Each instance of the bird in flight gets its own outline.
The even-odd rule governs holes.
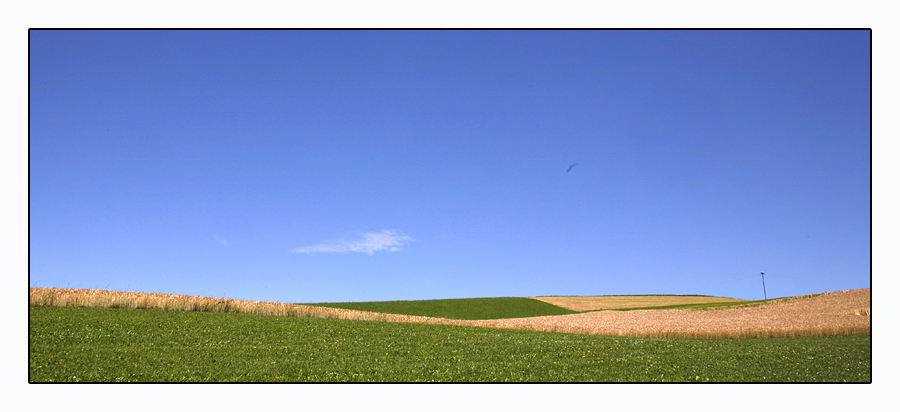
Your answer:
[[[566,171],[567,174],[571,171],[573,167],[577,165],[577,163],[574,163],[570,165]]]

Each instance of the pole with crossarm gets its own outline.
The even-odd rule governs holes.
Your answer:
[[[764,290],[764,299],[767,299],[766,291],[765,286],[764,276],[764,272],[761,272],[763,288]]]

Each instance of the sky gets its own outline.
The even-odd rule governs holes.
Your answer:
[[[181,294],[298,303],[559,295],[696,294],[759,299],[871,287],[871,62],[870,31],[69,31],[29,31],[29,285]]]

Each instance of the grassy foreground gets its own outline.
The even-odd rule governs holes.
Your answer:
[[[871,354],[870,335],[757,339],[679,340],[612,337],[442,325],[376,322],[225,313],[77,307],[30,307],[29,382],[182,382],[321,381],[416,382],[420,381],[507,382],[865,382],[871,382]]]
[[[450,319],[471,320],[501,319],[573,314],[578,312],[530,298],[512,297],[501,297],[499,298],[482,298],[400,301],[364,302],[330,303],[306,304],[310,306],[325,307],[384,313],[434,317]]]

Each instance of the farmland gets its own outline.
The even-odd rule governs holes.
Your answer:
[[[369,302],[329,303],[312,304],[311,306],[348,309],[372,312],[466,320],[477,320],[532,317],[539,316],[552,316],[578,313],[576,311],[553,304],[534,299],[515,297],[503,297],[501,298],[484,298],[402,301]]]
[[[533,304],[544,305],[536,309],[531,305],[525,307],[532,312],[532,317],[521,317],[524,298],[510,300],[506,298],[474,299],[478,304],[469,304],[470,300],[402,302],[372,302],[359,304],[371,308],[381,305],[382,309],[416,309],[441,314],[450,318],[374,312],[350,309],[169,294],[125,292],[84,289],[32,288],[30,292],[30,306],[45,307],[81,307],[126,308],[254,314],[282,316],[416,323],[520,329],[542,331],[636,337],[677,338],[731,338],[819,336],[870,333],[870,289],[859,289],[764,301],[711,303],[688,305],[691,309],[673,309],[669,306],[655,306],[648,310],[606,310],[547,316],[547,304],[534,300]],[[466,319],[466,316],[481,315],[486,307],[495,319]],[[664,295],[663,301],[672,298]],[[731,305],[722,308],[715,305]]]
[[[728,338],[818,336],[870,333],[870,289],[855,289],[798,297],[794,297],[753,302],[740,302],[736,305],[703,309],[667,309],[656,307],[652,310],[605,310],[566,315],[516,319],[500,319],[468,322],[470,325],[564,332],[639,337],[678,338]]]
[[[29,335],[29,382],[307,382],[314,381],[343,382],[693,382],[871,382],[870,335],[757,339],[649,339],[413,323],[398,323],[215,312],[148,310],[80,307],[31,307]]]
[[[352,309],[177,295],[78,289],[31,288],[29,314],[29,382],[351,382],[819,382],[871,382],[870,295],[868,288],[762,302],[743,302],[735,307],[704,309],[605,310],[576,313],[560,308],[561,314],[547,315],[549,304],[532,299],[459,299],[430,306],[426,300],[415,303],[432,315],[443,313],[458,319],[362,311]],[[378,302],[391,310],[409,310],[408,303]],[[495,319],[466,319],[490,309]],[[541,316],[522,317],[524,307]],[[767,339],[721,339],[763,337]]]
[[[537,297],[533,299],[575,311],[616,310],[646,308],[700,307],[728,306],[746,302],[745,300],[708,296],[651,295],[630,295],[626,296],[563,296]]]

